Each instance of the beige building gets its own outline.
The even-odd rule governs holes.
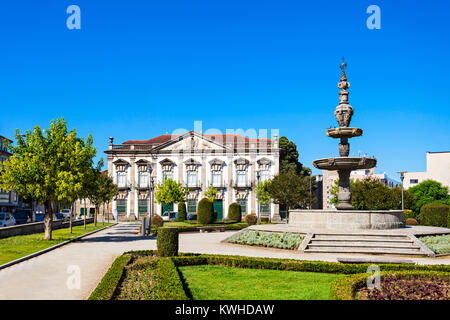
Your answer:
[[[351,172],[350,179],[353,180],[363,180],[369,178],[375,178],[386,185],[391,188],[401,184],[397,181],[392,179],[385,174],[387,173],[375,173],[375,168],[370,169],[356,170]],[[323,209],[334,209],[335,207],[331,202],[331,198],[333,197],[331,193],[331,189],[334,185],[335,181],[339,179],[338,172],[334,171],[323,170]]]
[[[213,206],[218,213],[218,219],[226,219],[228,214],[228,206],[233,202],[238,202],[241,206],[243,214],[257,213],[257,198],[255,192],[258,178],[261,181],[273,178],[279,171],[279,156],[278,137],[274,135],[274,140],[266,139],[252,139],[236,134],[202,134],[191,131],[181,135],[162,135],[149,140],[130,140],[118,145],[113,145],[113,138],[110,138],[109,150],[105,151],[107,155],[108,174],[112,176],[119,188],[119,193],[112,203],[112,211],[117,210],[119,217],[134,218],[138,219],[140,215],[147,215],[151,210],[151,195],[150,182],[152,178],[155,185],[163,182],[166,177],[182,183],[189,191],[186,203],[188,214],[196,214],[198,201],[202,199],[207,188],[212,186],[219,191]],[[273,203],[267,206],[260,206],[262,216],[268,216],[275,220],[279,219],[279,206]],[[165,216],[170,211],[177,211],[177,204],[172,207],[154,203],[154,213]]]
[[[423,181],[429,179],[435,180],[439,182],[444,186],[449,187],[450,192],[450,150],[445,152],[427,152],[426,157],[426,172],[406,172],[404,178],[404,186],[406,189],[412,186],[414,186]]]

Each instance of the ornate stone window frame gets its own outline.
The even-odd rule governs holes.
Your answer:
[[[262,158],[258,160],[257,159],[258,169],[259,171],[263,171],[265,170],[270,171],[271,165],[272,165],[272,161],[270,159],[266,158]]]
[[[144,159],[141,159],[135,162],[135,163],[137,167],[137,171],[140,172],[148,172],[150,167],[151,167],[151,163],[148,161]]]
[[[210,167],[210,185],[213,186],[213,172],[215,171],[219,171],[220,173],[220,182],[221,180],[220,186],[216,187],[217,188],[225,187],[223,185],[223,168],[225,164],[225,161],[223,161],[217,158],[212,159],[214,160],[209,161]]]

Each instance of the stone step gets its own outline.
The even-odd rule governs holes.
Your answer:
[[[410,239],[407,235],[403,235],[381,234],[314,234],[314,239],[325,239],[333,241],[341,239],[347,240],[352,239],[360,240],[361,239],[373,239],[378,240],[376,239],[383,240],[387,239],[398,240],[408,240]]]
[[[402,248],[382,248],[360,247],[334,247],[331,246],[327,247],[322,247],[308,248],[303,252],[318,253],[356,253],[379,254],[388,254],[409,255],[425,255],[419,249],[415,248],[408,248],[410,249]]]
[[[324,240],[317,241],[313,238],[309,244],[308,243],[308,248],[317,247],[363,247],[396,248],[416,248],[420,250],[420,247],[416,245],[413,245],[413,242],[400,242],[378,241],[322,241]]]
[[[363,242],[384,243],[389,243],[396,244],[394,243],[407,244],[411,244],[415,242],[410,238],[406,239],[399,239],[383,238],[379,238],[375,239],[358,237],[350,238],[335,238],[331,237],[327,238],[315,238],[315,237],[310,240],[318,243],[321,242],[334,242],[338,243],[345,242]]]

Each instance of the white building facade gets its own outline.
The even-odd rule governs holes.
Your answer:
[[[404,175],[404,186],[406,189],[410,187],[414,186],[425,180],[431,179],[440,182],[444,186],[449,187],[450,192],[450,151],[446,151],[444,152],[427,152],[426,157],[426,172],[406,172]]]
[[[236,134],[228,134],[206,135],[191,131],[181,135],[164,135],[148,140],[135,140],[127,141],[119,145],[114,145],[111,137],[107,156],[108,172],[118,186],[119,193],[112,203],[112,211],[117,210],[119,216],[138,219],[141,215],[148,215],[151,210],[151,186],[150,182],[153,177],[154,185],[162,184],[166,177],[182,183],[189,191],[186,203],[188,214],[196,214],[197,204],[204,196],[205,191],[211,186],[218,190],[217,198],[214,203],[214,208],[218,215],[218,220],[228,218],[228,205],[234,202],[240,203],[243,215],[251,213],[258,214],[258,202],[255,188],[259,181],[273,178],[279,171],[279,156],[278,139],[275,135],[273,141],[269,139],[252,139]],[[272,203],[266,206],[259,204],[259,212],[272,220],[279,220],[279,210],[278,205]],[[177,204],[172,207],[154,202],[152,211],[156,214],[162,215],[169,211],[178,211]]]

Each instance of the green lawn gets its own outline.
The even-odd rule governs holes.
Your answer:
[[[52,234],[53,240],[43,240],[44,233],[37,233],[28,235],[8,237],[8,238],[0,239],[0,265],[17,259],[30,254],[47,248],[92,231],[100,229],[111,224],[105,223],[104,225],[101,223],[97,223],[97,227],[94,227],[92,223],[86,226],[86,230],[84,230],[84,226],[79,226],[73,227],[73,233],[69,234],[69,228],[58,229],[53,231]]]
[[[227,267],[212,265],[202,265],[200,266],[185,266],[179,268],[194,299],[195,300],[241,300],[245,299],[254,300],[262,300],[266,299],[281,300],[329,300],[330,286],[332,281],[344,275],[334,274],[290,271],[255,269],[250,269]]]

